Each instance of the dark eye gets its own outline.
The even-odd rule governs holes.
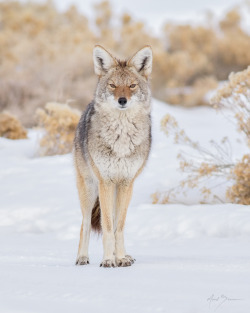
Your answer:
[[[117,87],[113,84],[110,84],[109,86],[114,89],[115,88]]]
[[[128,87],[132,89],[136,87],[136,84],[133,84]]]

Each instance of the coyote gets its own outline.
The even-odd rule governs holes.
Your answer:
[[[132,265],[135,260],[125,252],[124,241],[124,227],[128,206],[131,199],[134,181],[141,172],[148,158],[151,144],[151,94],[149,86],[149,78],[152,68],[152,51],[150,46],[145,46],[126,61],[119,60],[98,44],[93,51],[94,67],[95,73],[98,77],[98,81],[94,99],[88,106],[86,110],[82,115],[76,130],[73,153],[76,172],[77,185],[83,218],[81,227],[78,253],[76,265],[82,265],[89,264],[88,249],[91,226],[94,231],[103,232],[103,246],[104,254],[101,266],[105,267],[126,266]]]

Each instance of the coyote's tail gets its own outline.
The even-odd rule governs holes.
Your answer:
[[[100,206],[99,197],[97,197],[95,204],[92,211],[91,221],[91,225],[93,230],[98,233],[101,233],[102,228],[101,227],[101,215]]]

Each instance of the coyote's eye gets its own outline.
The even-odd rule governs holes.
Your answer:
[[[133,84],[129,86],[130,89],[134,89],[136,86],[136,84]]]
[[[110,87],[114,89],[117,87],[113,84],[109,84]]]

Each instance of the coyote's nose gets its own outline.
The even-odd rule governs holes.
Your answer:
[[[123,106],[127,103],[127,99],[125,97],[121,97],[118,99],[118,103]]]

